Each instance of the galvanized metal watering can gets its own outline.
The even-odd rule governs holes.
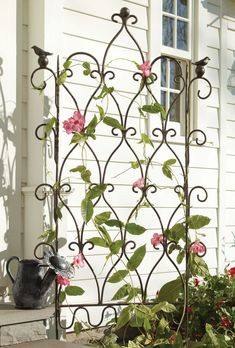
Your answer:
[[[16,308],[25,309],[38,309],[46,307],[47,303],[47,298],[48,292],[55,279],[58,274],[69,277],[73,274],[73,267],[66,261],[64,257],[50,253],[47,253],[46,258],[47,262],[44,263],[36,259],[23,259],[21,260],[16,256],[11,257],[7,262],[6,267],[7,272],[13,284],[12,290]],[[10,265],[13,260],[18,260],[18,270],[15,278],[14,278],[10,269]],[[48,267],[49,267],[45,273],[45,267]]]

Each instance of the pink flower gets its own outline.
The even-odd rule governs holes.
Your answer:
[[[228,270],[227,271],[228,275],[231,277],[235,276],[235,267],[233,267]]]
[[[67,286],[65,285],[70,285],[70,279],[62,276],[61,275],[57,275],[56,280],[59,285],[63,285]]]
[[[143,189],[144,187],[144,178],[142,178],[138,179],[138,180],[134,182],[132,186],[135,188],[136,187],[140,189]]]
[[[71,117],[63,122],[63,127],[65,130],[67,134],[75,133],[79,133],[83,130],[85,123],[85,118],[79,111],[75,111],[72,117]]]
[[[169,340],[171,345],[174,345],[176,340],[176,335],[175,334],[171,336]]]
[[[232,325],[231,321],[229,319],[222,317],[221,320],[220,325],[226,327],[228,327]]]
[[[149,60],[148,60],[143,63],[144,64],[139,65],[139,70],[141,70],[143,74],[143,76],[148,77],[150,76],[151,72],[151,65]]]
[[[154,233],[152,238],[151,239],[151,243],[154,247],[160,244],[163,240],[163,236],[162,234]]]
[[[197,240],[191,245],[190,250],[191,252],[196,254],[200,253],[204,253],[206,250],[205,246],[204,245],[200,243],[201,242]]]
[[[191,314],[192,312],[192,308],[190,304],[189,306],[188,304],[187,309],[188,314]]]
[[[85,263],[84,262],[84,257],[82,253],[77,254],[79,255],[74,256],[72,264],[75,267],[82,267],[80,268],[84,267]]]
[[[199,285],[200,281],[198,278],[194,278],[194,285],[197,286]]]

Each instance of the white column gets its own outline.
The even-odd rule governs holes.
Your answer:
[[[43,202],[37,200],[34,195],[34,191],[37,186],[45,181],[45,172],[43,150],[43,142],[38,140],[35,136],[35,128],[44,121],[43,116],[47,115],[48,111],[43,106],[48,105],[48,101],[54,94],[53,80],[51,78],[48,85],[41,97],[37,91],[32,89],[30,82],[28,88],[28,158],[28,165],[27,171],[28,175],[27,186],[23,189],[24,195],[24,218],[25,222],[24,235],[24,258],[33,257],[33,252],[34,248],[39,241],[38,237],[43,231],[43,221],[44,215]],[[61,46],[61,39],[62,29],[61,24],[62,0],[29,0],[29,36],[28,41],[29,45],[29,58],[28,73],[29,77],[38,66],[37,57],[31,48],[34,45],[38,46],[43,49],[54,53],[53,57],[49,57],[49,66],[52,70],[56,70],[56,56]],[[39,85],[43,80],[48,78],[48,72],[40,71],[35,76],[35,83]]]

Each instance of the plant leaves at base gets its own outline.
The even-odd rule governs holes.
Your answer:
[[[175,301],[179,296],[180,292],[183,291],[182,283],[180,278],[176,278],[178,279],[169,282],[163,285],[159,292],[158,297],[157,296],[158,301],[163,302],[161,301],[166,301],[170,303],[175,302]]]
[[[81,323],[79,322],[75,322],[74,326],[74,330],[77,337],[80,333],[81,333],[82,329],[83,328]]]

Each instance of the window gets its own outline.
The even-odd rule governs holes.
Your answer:
[[[185,0],[162,0],[162,46],[164,47],[164,51],[169,54],[175,55],[180,54],[181,57],[190,59],[190,55],[191,49],[190,45],[191,43],[190,37],[191,29],[191,7],[190,5],[191,1]],[[178,54],[176,51],[179,51]]]
[[[191,7],[190,5],[191,1],[185,0],[162,0],[162,38],[161,53],[175,58],[180,61],[181,69],[185,77],[187,65],[191,59]],[[169,115],[169,121],[176,122],[181,125],[184,121],[184,117],[183,113],[184,109],[184,95],[183,93],[179,99],[178,96],[182,88],[182,80],[176,76],[180,74],[180,67],[173,59],[163,59],[161,63],[161,81],[160,85],[161,97],[161,102],[167,111],[171,105],[171,109]]]

